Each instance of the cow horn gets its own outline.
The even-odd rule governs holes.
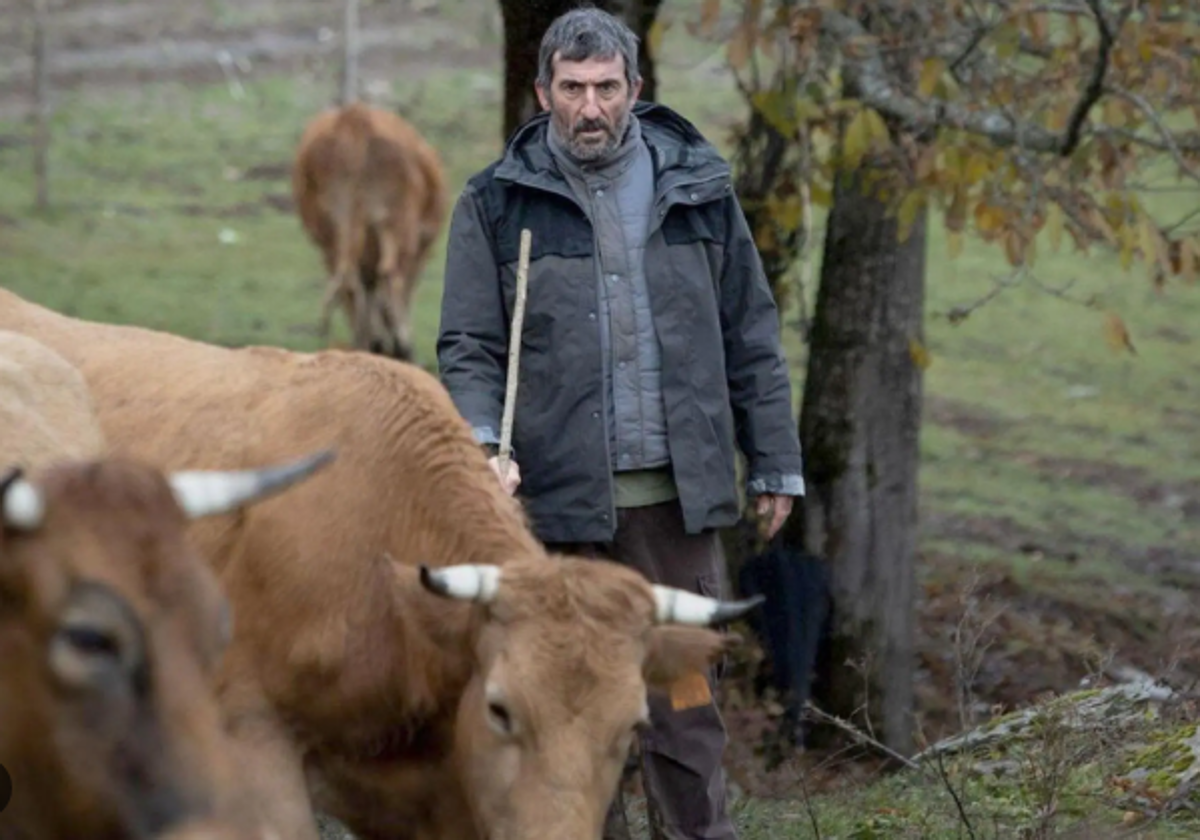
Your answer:
[[[3,497],[3,521],[5,525],[20,530],[33,530],[40,526],[44,518],[45,504],[41,492],[32,484],[21,476],[21,471],[15,469],[8,474],[0,485],[0,493]]]
[[[333,449],[326,449],[290,463],[253,470],[235,471],[209,471],[201,470],[173,472],[168,479],[177,502],[188,518],[192,519],[224,513],[279,492],[308,477],[333,460],[335,454]]]
[[[675,623],[702,626],[714,625],[736,619],[762,603],[766,598],[761,594],[745,600],[737,601],[723,601],[691,593],[675,588],[658,585],[653,586],[657,607],[657,621],[661,624]]]
[[[431,569],[423,564],[420,568],[420,577],[422,585],[428,590],[442,596],[462,600],[470,600],[486,604],[493,600],[497,592],[500,579],[500,567],[493,565],[475,565],[463,564],[435,569]]]

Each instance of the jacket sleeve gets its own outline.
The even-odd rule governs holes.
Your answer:
[[[721,279],[720,304],[728,383],[739,448],[747,459],[747,494],[753,497],[764,493],[803,496],[805,489],[797,423],[791,406],[792,390],[780,334],[778,310],[764,272],[749,226],[735,196],[726,199],[727,240]]]
[[[480,444],[498,443],[505,387],[508,328],[492,232],[487,229],[476,190],[469,183],[454,207],[449,228],[437,347],[439,375],[461,415],[467,420]]]

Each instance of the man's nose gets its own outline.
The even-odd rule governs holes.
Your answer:
[[[598,95],[595,88],[588,86],[585,90],[583,102],[581,109],[581,116],[588,119],[594,119],[601,116],[601,110],[599,106]]]

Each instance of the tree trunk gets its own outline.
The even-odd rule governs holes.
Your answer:
[[[505,103],[503,132],[505,138],[540,110],[534,86],[538,70],[538,54],[541,40],[546,30],[556,17],[579,5],[578,0],[500,0],[504,24]],[[593,4],[621,17],[640,39],[639,68],[644,81],[641,99],[654,100],[656,96],[654,60],[646,46],[646,36],[657,14],[661,0],[599,0]]]
[[[832,634],[814,685],[815,700],[828,711],[869,726],[884,744],[904,755],[911,753],[914,661],[914,562],[917,528],[917,479],[923,370],[914,362],[910,341],[923,342],[925,218],[918,219],[907,241],[899,242],[896,219],[877,192],[862,189],[863,175],[895,185],[894,171],[865,168],[841,179],[828,220],[820,284],[814,314],[800,425],[808,488],[803,517],[796,517],[789,534],[830,564],[833,607]]]

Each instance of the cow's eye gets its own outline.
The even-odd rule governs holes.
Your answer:
[[[84,626],[69,626],[62,630],[64,638],[80,653],[91,656],[101,656],[118,657],[120,649],[118,640],[111,634],[100,628]]]
[[[487,716],[489,724],[498,734],[507,737],[513,735],[513,721],[510,713],[504,704],[496,699],[487,703]]]
[[[80,688],[108,681],[112,675],[134,675],[142,658],[141,632],[136,618],[126,602],[106,587],[94,584],[80,584],[71,594],[70,600],[60,617],[57,629],[49,643],[49,664],[54,674],[63,684]]]

